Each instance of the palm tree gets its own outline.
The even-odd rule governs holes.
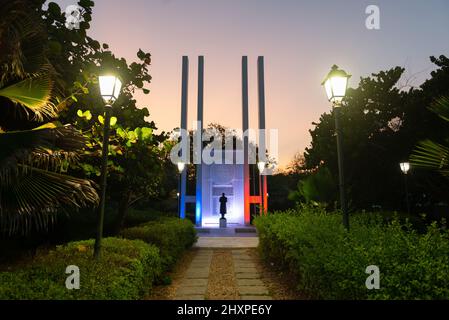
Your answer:
[[[0,232],[12,234],[20,232],[25,233],[33,229],[39,230],[46,229],[54,220],[57,212],[69,206],[78,207],[98,203],[98,196],[95,189],[89,180],[72,177],[66,174],[67,167],[78,160],[79,153],[84,147],[84,137],[71,126],[54,122],[58,113],[58,106],[54,102],[54,72],[46,56],[47,37],[43,28],[39,23],[42,19],[26,0],[12,0],[3,5],[0,15],[0,92]]]
[[[449,138],[443,144],[428,139],[418,143],[410,158],[411,162],[414,166],[438,171],[444,176],[449,177]],[[435,101],[429,109],[436,114],[442,119],[449,122],[449,97],[443,97]]]

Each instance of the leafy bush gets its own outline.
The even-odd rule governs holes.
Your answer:
[[[163,212],[153,209],[142,210],[134,209],[129,209],[126,217],[125,224],[126,227],[132,227],[140,225],[148,222],[157,220],[163,217],[166,217],[170,215],[170,213]]]
[[[123,230],[121,234],[124,238],[131,239],[139,239],[151,244],[155,245],[160,249],[160,253],[163,265],[166,269],[170,269],[183,252],[194,244],[196,240],[196,231],[192,223],[188,219],[170,218],[161,218],[161,219],[143,224],[139,226]]]
[[[302,209],[302,210],[279,213],[257,218],[255,222],[260,238],[260,252],[265,259],[278,263],[280,267],[293,273],[298,281],[297,288],[315,298],[330,299],[449,299],[449,239],[447,231],[439,229],[436,224],[430,225],[424,234],[419,234],[407,223],[400,223],[398,219],[386,223],[378,214],[364,214],[354,215],[351,219],[351,228],[348,233],[341,224],[341,214],[328,214],[318,209]],[[377,265],[380,270],[380,290],[368,290],[365,285],[368,275],[365,271],[369,265]]]
[[[94,241],[90,240],[70,243],[44,254],[39,254],[24,269],[0,273],[0,299],[122,299],[138,299],[149,291],[155,278],[161,274],[162,270],[158,249],[139,240],[129,240],[113,238],[107,238],[102,241],[103,248],[102,257],[99,262],[92,258]],[[80,270],[80,290],[68,290],[64,284],[68,276],[65,272],[67,265],[77,265]]]
[[[330,207],[333,203],[338,193],[336,189],[336,184],[332,175],[331,171],[326,167],[322,167],[316,172],[299,181],[297,187],[297,191],[292,191],[289,195],[289,199],[295,201],[300,202],[300,200],[304,199],[306,203],[317,205],[322,205],[326,207]]]

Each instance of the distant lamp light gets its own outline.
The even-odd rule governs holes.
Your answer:
[[[106,104],[112,104],[118,99],[122,85],[122,83],[119,78],[113,75],[106,75],[102,76],[99,76],[99,81],[100,93],[102,97]]]
[[[400,166],[401,170],[404,174],[408,174],[408,173],[410,169],[410,163],[408,162],[404,162],[400,163]]]
[[[262,162],[258,162],[257,164],[259,172],[262,173],[265,169],[266,163],[261,161]]]
[[[179,173],[182,173],[184,171],[185,167],[185,163],[183,162],[178,162],[177,165]]]
[[[179,199],[180,194],[181,193],[177,192],[177,196]]]
[[[352,76],[348,74],[343,70],[339,69],[338,66],[334,65],[331,70],[322,83],[324,85],[328,99],[335,106],[340,106],[344,97],[345,97],[349,78]]]

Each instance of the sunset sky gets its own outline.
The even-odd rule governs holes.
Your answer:
[[[266,98],[267,128],[279,129],[279,160],[281,165],[286,165],[297,151],[304,151],[310,142],[309,130],[320,115],[330,109],[320,82],[335,63],[353,75],[349,86],[357,86],[360,77],[399,65],[407,69],[406,77],[416,76],[413,84],[418,85],[429,76],[432,67],[428,56],[442,54],[449,55],[449,0],[416,1],[408,0],[363,1],[359,0],[336,1],[263,0],[96,0],[89,36],[108,44],[115,54],[132,62],[139,47],[152,54],[150,95],[138,96],[140,107],[147,107],[160,130],[170,131],[180,123],[181,55],[190,56],[189,111],[189,128],[193,127],[192,121],[196,118],[197,55],[205,55],[205,123],[216,122],[234,128],[241,128],[241,55],[248,55],[250,66],[250,128],[257,128],[257,92],[256,63],[258,54],[265,56]],[[365,26],[365,8],[372,4],[380,6],[381,30],[368,30]],[[62,10],[76,0],[58,0]]]

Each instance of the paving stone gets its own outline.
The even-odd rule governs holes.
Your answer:
[[[267,295],[269,294],[268,289],[264,286],[239,286],[239,291],[240,295]]]
[[[176,292],[176,296],[193,295],[205,295],[207,288],[207,286],[179,286]]]
[[[196,258],[192,260],[192,263],[199,262],[206,263],[210,263],[212,259],[212,257],[208,258]]]
[[[237,284],[239,287],[242,286],[264,286],[264,284],[262,280],[258,279],[237,279]]]
[[[211,262],[192,262],[189,267],[189,269],[209,269],[211,264]]]
[[[193,259],[192,258],[192,262],[197,261],[211,261],[212,259],[212,257],[197,257]]]
[[[253,261],[252,257],[244,255],[233,255],[233,259],[235,260],[242,261]]]
[[[210,265],[211,261],[212,263],[212,258],[208,259],[196,259],[192,260],[191,264],[199,264]]]
[[[237,258],[242,257],[246,257],[251,258],[251,256],[246,253],[243,252],[241,253],[232,252],[233,257]]]
[[[213,251],[212,250],[208,250],[206,251],[202,251],[197,253],[196,256],[197,257],[204,257],[211,256],[213,255]]]
[[[259,243],[259,239],[256,237],[199,237],[198,241],[195,243],[194,247],[199,248],[256,248]]]
[[[200,260],[193,260],[191,263],[191,265],[202,265],[209,266],[211,263],[212,259],[202,260],[202,259]]]
[[[177,296],[173,299],[176,300],[205,300],[205,297],[202,295],[185,295],[183,296]]]
[[[206,266],[200,266],[198,267],[192,266],[187,269],[187,272],[193,271],[194,272],[205,272],[207,271],[208,273],[210,266],[208,265]]]
[[[193,271],[187,271],[185,275],[185,278],[188,279],[208,279],[209,273],[209,271],[199,271],[195,270]]]
[[[180,287],[199,286],[207,286],[208,282],[208,279],[192,279],[188,278],[190,279],[185,279],[180,283]]]
[[[272,300],[274,299],[270,296],[262,295],[263,296],[246,295],[242,295],[241,298],[241,300]]]
[[[253,268],[249,267],[235,267],[234,270],[236,274],[239,273],[256,273],[259,271],[256,268],[252,267]]]
[[[261,278],[260,274],[256,273],[238,273],[234,276],[236,276],[236,279],[257,279]]]

